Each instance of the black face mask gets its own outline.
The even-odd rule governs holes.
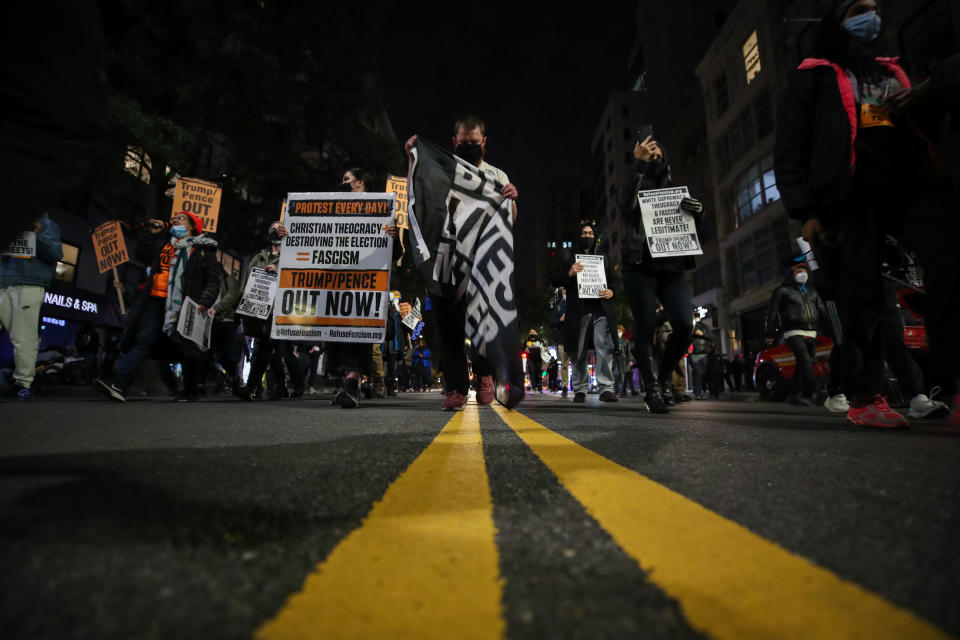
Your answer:
[[[269,240],[273,245],[277,245],[281,244],[282,239],[280,237],[279,232],[275,229],[271,229],[267,235]]]
[[[582,252],[586,252],[590,250],[594,247],[595,242],[595,238],[589,237],[580,237],[579,242],[579,248]]]
[[[455,155],[456,155],[472,165],[477,165],[481,160],[483,156],[483,150],[480,144],[472,142],[467,143],[458,144],[455,150]]]
[[[350,192],[352,191],[351,184],[349,183],[345,182],[340,184],[338,191],[343,192]]]

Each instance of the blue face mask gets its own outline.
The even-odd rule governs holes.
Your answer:
[[[874,11],[872,11],[855,16],[844,21],[843,26],[851,35],[865,42],[872,42],[877,39],[881,28],[881,17]]]
[[[186,227],[183,225],[174,225],[170,227],[170,232],[172,236],[178,238],[182,238],[186,237],[188,233]]]

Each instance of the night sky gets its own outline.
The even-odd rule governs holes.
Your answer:
[[[527,6],[523,3],[483,3],[459,7],[482,7],[483,14],[474,18],[454,4],[438,8],[411,8],[411,3],[400,4],[380,15],[385,36],[379,57],[380,85],[392,124],[401,144],[414,132],[448,148],[454,123],[461,114],[474,113],[487,123],[487,161],[507,172],[519,192],[518,234],[532,232],[539,192],[546,181],[559,178],[576,180],[584,186],[590,185],[590,142],[610,91],[627,89],[627,60],[635,35],[635,2],[583,4],[577,12],[557,11],[558,5]]]

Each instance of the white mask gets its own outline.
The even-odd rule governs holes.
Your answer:
[[[798,284],[803,285],[807,282],[808,278],[808,274],[804,271],[800,271],[794,275],[794,279]]]

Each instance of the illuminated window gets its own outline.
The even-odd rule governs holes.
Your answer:
[[[761,70],[761,65],[758,46],[757,32],[753,31],[742,47],[747,81],[748,85],[758,75]]]
[[[140,180],[146,184],[150,183],[152,164],[151,160],[144,150],[138,147],[128,146],[124,160],[124,171]]]
[[[769,204],[781,198],[776,185],[772,155],[769,155],[751,166],[737,179],[737,211],[739,222],[742,223]]]
[[[65,242],[61,242],[62,251],[63,255],[60,261],[57,262],[54,279],[63,282],[71,284],[75,282],[80,247]]]

